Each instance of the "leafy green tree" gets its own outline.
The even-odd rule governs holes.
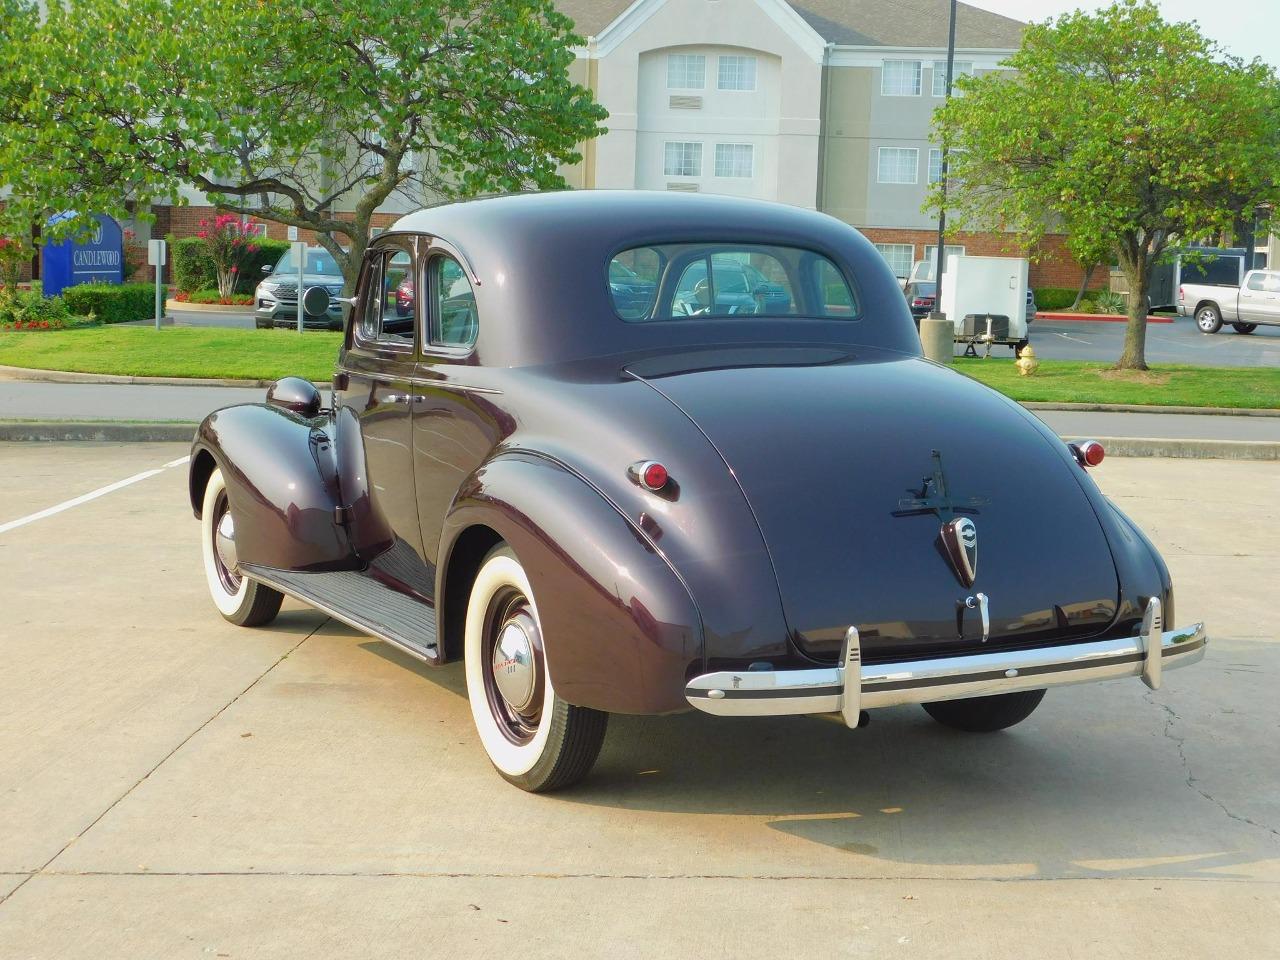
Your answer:
[[[175,200],[182,186],[200,189],[223,210],[314,230],[353,283],[377,207],[398,195],[415,205],[487,192],[564,186],[558,168],[581,159],[577,146],[599,133],[605,111],[568,74],[579,38],[550,0],[322,0],[302,5],[252,0],[65,0],[19,37],[0,33],[0,126],[0,184],[19,176],[41,193],[65,198],[64,206],[121,214],[126,200]],[[12,12],[30,5],[24,0],[0,0]]]
[[[942,141],[950,151],[952,183],[946,211],[954,223],[1015,228],[1035,240],[1051,228],[1066,230],[1083,250],[1109,250],[1130,283],[1129,322],[1119,368],[1145,369],[1146,308],[1151,268],[1171,244],[1228,231],[1241,216],[1280,199],[1280,85],[1273,70],[1259,61],[1247,63],[1225,55],[1192,24],[1166,22],[1150,2],[1123,1],[1096,13],[1076,12],[1027,29],[1020,49],[1005,64],[1014,69],[961,80],[962,93],[935,114]]]

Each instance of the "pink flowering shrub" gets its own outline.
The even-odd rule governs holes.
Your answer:
[[[203,219],[199,222],[200,230],[195,235],[204,242],[208,253],[215,266],[217,286],[220,297],[228,299],[232,296],[241,267],[249,256],[257,252],[257,225],[251,220],[245,221],[237,215],[219,214],[211,221]]]

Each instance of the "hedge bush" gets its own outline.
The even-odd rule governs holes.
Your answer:
[[[173,284],[179,292],[190,294],[217,286],[216,268],[204,240],[194,237],[175,240],[171,235],[168,239]],[[253,240],[258,249],[253,253],[247,255],[239,272],[236,288],[237,292],[251,294],[259,281],[263,278],[262,268],[265,263],[273,265],[289,250],[290,242],[260,237]]]
[[[41,327],[46,324],[53,328],[62,328],[71,321],[72,316],[67,304],[62,297],[44,298],[40,290],[6,290],[0,290],[0,326],[10,328],[16,325],[34,324]]]
[[[1071,288],[1040,287],[1034,289],[1034,298],[1038,310],[1058,310],[1069,308],[1074,302],[1078,290]]]
[[[203,289],[216,286],[217,278],[213,259],[207,254],[205,242],[199,238],[193,237],[176,240],[171,235],[167,238],[168,246],[168,258],[171,270],[172,281],[179,292],[190,293]]]
[[[106,284],[84,284],[66,288],[62,295],[72,312],[81,315],[93,314],[97,319],[107,324],[149,319],[154,316],[155,287],[148,283],[127,283],[118,285]]]

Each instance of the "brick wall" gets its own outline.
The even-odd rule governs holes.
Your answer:
[[[152,208],[156,218],[153,234],[157,236],[172,234],[175,240],[194,236],[201,230],[200,221],[213,219],[220,211],[210,206],[195,206],[167,207],[157,206]],[[267,236],[273,239],[288,240],[287,225],[270,221],[261,221],[267,224]],[[388,228],[402,215],[394,213],[375,213],[372,217],[372,226],[378,228]],[[315,232],[299,227],[298,239],[311,243],[315,243]],[[343,218],[343,214],[338,214],[339,219]]]
[[[1029,277],[1031,287],[1077,288],[1083,278],[1083,269],[1067,251],[1063,234],[1044,237],[1032,255]],[[964,232],[948,235],[946,243],[964,245],[966,254],[980,256],[1024,257],[1029,255],[1026,245],[1016,234],[996,232]],[[871,242],[909,244],[914,246],[913,262],[923,259],[926,246],[936,245],[936,231],[868,227],[859,229]],[[1095,271],[1090,283],[1090,289],[1098,290],[1107,287],[1108,271],[1101,268]]]

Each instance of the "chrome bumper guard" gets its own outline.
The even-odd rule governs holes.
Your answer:
[[[840,666],[813,669],[724,671],[697,676],[686,685],[686,698],[693,707],[718,716],[769,716],[793,714],[840,713],[849,728],[857,727],[861,710],[910,703],[921,703],[983,696],[1139,675],[1150,689],[1160,688],[1163,670],[1186,666],[1202,660],[1208,640],[1203,623],[1164,632],[1159,599],[1152,599],[1148,605],[1140,634],[1132,637],[1027,650],[952,657],[868,666],[862,663],[858,631],[851,626],[847,632]]]

